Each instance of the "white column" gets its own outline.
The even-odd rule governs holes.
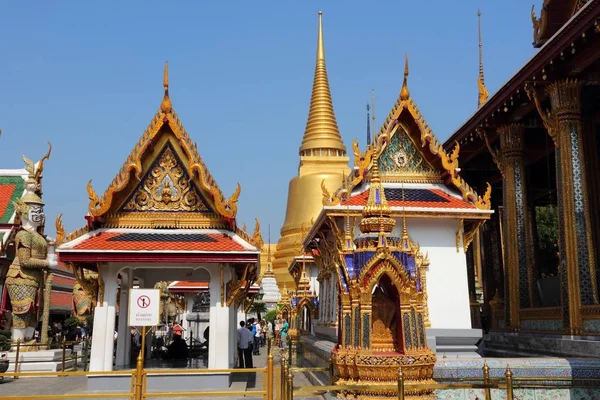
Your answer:
[[[104,283],[104,301],[95,308],[94,315],[94,322],[90,363],[90,371],[111,371],[113,366],[113,357],[115,317],[116,316],[117,274],[116,268],[108,264],[101,267],[101,272]]]
[[[229,368],[234,368],[235,364],[235,360],[237,351],[237,327],[240,321],[236,321],[237,312],[233,311],[230,311],[229,332],[229,349],[230,353],[229,362]]]
[[[214,270],[210,272],[211,277],[209,286],[210,296],[210,320],[209,324],[210,328],[209,352],[208,357],[208,368],[217,369],[225,369],[229,368],[230,354],[230,338],[229,334],[230,322],[230,311],[229,307],[221,306],[220,297],[220,270]],[[230,266],[225,266],[225,280],[227,281],[231,275]]]
[[[130,334],[130,330],[128,324],[128,309],[129,295],[132,284],[133,278],[131,269],[128,269],[127,272],[122,271],[121,274],[120,299],[119,308],[118,335],[116,357],[116,367],[124,367],[130,363],[130,350],[131,345]]]

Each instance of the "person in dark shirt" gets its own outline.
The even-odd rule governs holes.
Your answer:
[[[168,354],[169,358],[179,360],[188,358],[188,349],[187,345],[180,335],[174,335],[172,343],[168,347]]]
[[[139,332],[136,327],[131,327],[131,343],[130,364],[132,365],[136,365],[138,355],[141,348],[141,336]]]
[[[66,337],[67,342],[73,342],[79,340],[81,337],[81,327],[79,324],[75,327],[71,328]]]

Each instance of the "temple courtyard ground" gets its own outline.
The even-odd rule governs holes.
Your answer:
[[[55,395],[72,395],[79,394],[92,395],[99,392],[87,391],[87,378],[83,376],[69,376],[65,377],[29,377],[16,380],[7,377],[0,384],[0,400],[22,400],[22,396]],[[259,391],[264,389],[264,373],[240,373],[233,375],[230,391]],[[230,396],[226,397],[204,396],[177,396],[161,397],[169,400],[200,399],[214,399],[221,400],[230,399],[259,400],[263,398],[261,394],[254,396],[250,392],[248,396]],[[266,366],[267,351],[264,347],[259,356],[254,356],[254,367],[261,368]],[[311,385],[302,373],[296,373],[294,379],[294,386]],[[279,351],[275,350],[274,355],[274,364],[277,368],[280,364]],[[310,397],[295,397],[306,400],[322,400],[323,396],[312,396]],[[279,374],[275,378],[275,390],[279,390]],[[102,397],[85,397],[85,399],[100,400]],[[121,400],[131,400],[127,396],[115,398]],[[274,393],[274,398],[279,398],[278,393]],[[75,397],[71,399],[84,399]]]

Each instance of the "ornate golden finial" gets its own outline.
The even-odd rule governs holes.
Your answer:
[[[484,71],[482,57],[482,49],[481,26],[481,13],[479,8],[477,13],[478,19],[478,29],[479,51],[479,65],[478,88],[478,107],[480,107],[487,101],[489,93],[485,85],[484,78]]]
[[[395,220],[390,217],[391,211],[385,195],[385,192],[380,179],[378,168],[378,160],[379,154],[375,151],[371,172],[371,179],[367,203],[363,209],[363,217],[360,223],[361,232],[366,233],[383,232],[390,233],[395,225]]]
[[[337,123],[334,112],[326,69],[322,22],[322,12],[319,12],[318,37],[316,63],[311,100],[308,119],[301,146],[299,150],[302,156],[307,150],[326,149],[339,150],[338,155],[342,156],[346,156],[346,148],[342,140]],[[331,151],[325,154],[332,155]]]
[[[400,95],[401,100],[405,101],[409,99],[410,98],[410,94],[407,86],[407,82],[409,73],[409,67],[408,56],[409,55],[405,54],[405,61],[404,76],[403,85],[401,90]]]
[[[55,246],[60,246],[63,242],[66,236],[66,233],[64,227],[62,223],[62,214],[58,214],[55,221],[56,233]]]
[[[164,96],[161,105],[161,109],[163,112],[168,113],[172,111],[172,105],[171,101],[169,97],[169,93],[168,88],[169,90],[168,69],[168,62],[165,62],[164,73],[163,81],[164,91]]]
[[[346,205],[345,228],[344,246],[344,250],[349,251],[353,251],[353,233],[351,230],[350,217],[349,212],[350,214],[349,206],[350,204],[351,194],[348,189],[348,185],[346,181],[345,175],[344,173],[343,183],[343,187],[346,191],[347,201]]]

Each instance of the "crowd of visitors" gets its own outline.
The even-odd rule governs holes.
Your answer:
[[[273,322],[256,319],[251,319],[247,321],[240,321],[240,326],[237,337],[238,353],[238,368],[253,368],[253,362],[252,357],[260,354],[260,348],[265,346],[268,339],[274,340],[277,346],[285,349],[287,345],[287,335],[289,328],[289,324],[286,319],[277,318]]]

